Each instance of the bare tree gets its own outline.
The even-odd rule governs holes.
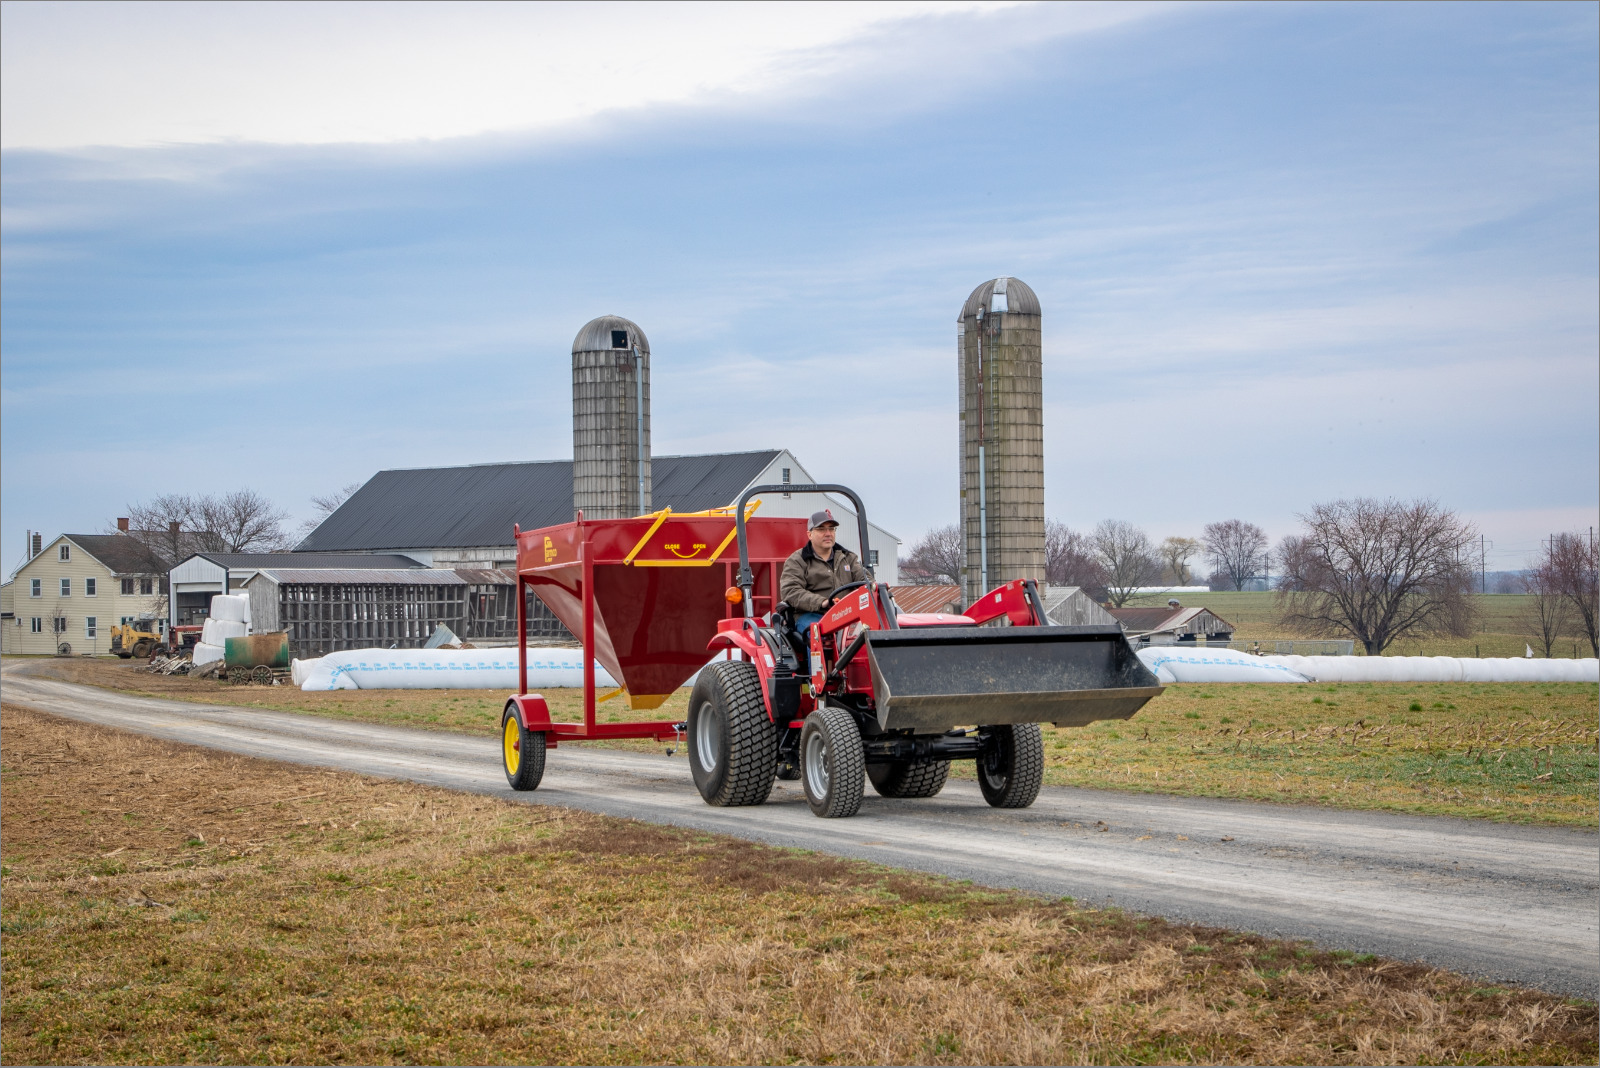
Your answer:
[[[1171,575],[1175,585],[1187,585],[1191,579],[1188,562],[1202,551],[1201,543],[1191,538],[1174,536],[1164,539],[1159,548],[1160,556]]]
[[[205,527],[194,497],[181,494],[164,494],[146,502],[130,505],[127,510],[130,521],[129,536],[140,542],[157,557],[171,566],[197,552],[223,552],[223,546],[215,534]],[[115,529],[108,524],[107,533]]]
[[[1046,581],[1048,585],[1081,587],[1098,601],[1106,596],[1105,571],[1098,558],[1088,536],[1073,530],[1064,523],[1056,520],[1047,520],[1046,525]]]
[[[1114,606],[1121,607],[1133,596],[1138,587],[1154,584],[1159,581],[1161,565],[1146,534],[1130,523],[1119,520],[1105,520],[1097,526],[1090,539],[1091,544],[1104,573],[1107,595]]]
[[[1540,568],[1548,571],[1552,584],[1568,602],[1573,619],[1588,639],[1595,654],[1600,657],[1600,642],[1597,638],[1597,603],[1600,599],[1600,583],[1597,579],[1597,563],[1600,559],[1594,537],[1581,534],[1557,534],[1546,544]]]
[[[900,579],[908,585],[938,585],[949,584],[960,585],[962,569],[965,563],[964,545],[959,526],[953,524],[932,529],[914,544],[899,566]]]
[[[1269,561],[1267,533],[1258,526],[1238,519],[1206,524],[1202,540],[1204,552],[1217,571],[1226,575],[1234,590],[1242,590],[1245,582],[1264,571]]]
[[[54,652],[60,653],[63,646],[69,654],[71,652],[70,643],[67,633],[68,617],[65,608],[58,604],[52,609],[49,619]]]
[[[1368,655],[1380,655],[1395,639],[1413,635],[1468,635],[1477,614],[1471,595],[1477,583],[1469,550],[1477,531],[1432,500],[1401,501],[1360,498],[1317,505],[1300,517],[1307,533],[1286,547],[1289,555],[1279,563],[1286,579],[1277,592],[1282,624],[1315,634],[1346,634],[1362,644]]]
[[[1546,566],[1539,566],[1530,570],[1521,580],[1522,589],[1530,598],[1526,608],[1517,616],[1517,621],[1527,633],[1539,640],[1545,657],[1550,659],[1556,641],[1568,633],[1570,625],[1570,605],[1561,590],[1558,577]]]
[[[347,500],[363,486],[363,482],[353,482],[327,494],[314,496],[310,500],[315,510],[315,514],[301,523],[297,532],[300,539],[306,537],[318,527]]]
[[[177,562],[196,552],[266,552],[285,548],[286,539],[284,525],[288,515],[253,490],[243,489],[220,495],[166,494],[129,507],[130,533],[163,559]]]

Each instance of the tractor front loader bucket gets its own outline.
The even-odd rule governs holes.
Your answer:
[[[959,726],[1046,722],[1062,726],[1079,726],[1103,719],[1127,719],[1164,688],[1133,652],[1119,626],[933,627],[867,631],[866,647],[872,671],[879,726],[883,730],[913,729],[920,734]]]

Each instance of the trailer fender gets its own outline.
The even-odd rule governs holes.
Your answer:
[[[546,733],[546,746],[553,749],[556,745],[556,738],[547,703],[542,695],[536,694],[512,695],[507,703],[515,708],[522,724],[528,731],[538,731]]]

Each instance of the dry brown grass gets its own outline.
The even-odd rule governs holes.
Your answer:
[[[1171,924],[677,830],[231,756],[67,722],[6,707],[0,727],[0,817],[3,821],[3,997],[0,1060],[22,1062],[1024,1062],[1592,1063],[1597,1055],[1595,1007],[1535,992],[1483,988],[1453,974],[1212,929]]]

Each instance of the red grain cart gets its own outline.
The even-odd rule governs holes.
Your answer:
[[[519,583],[528,585],[585,644],[584,723],[553,723],[543,697],[527,693],[525,640],[519,693],[508,700],[502,720],[504,767],[513,789],[534,789],[542,776],[546,749],[564,740],[685,737],[695,786],[710,805],[745,805],[765,802],[776,778],[803,779],[807,801],[818,816],[849,816],[858,810],[867,780],[885,797],[931,797],[943,788],[951,759],[974,759],[984,798],[995,807],[1026,807],[1036,798],[1044,772],[1042,722],[1065,726],[1130,716],[1162,689],[1134,654],[1118,626],[1052,626],[1032,580],[1014,580],[984,595],[961,615],[901,613],[886,586],[872,579],[840,587],[828,612],[802,636],[776,588],[784,560],[807,538],[803,519],[750,518],[745,505],[755,493],[841,493],[856,505],[862,560],[870,561],[864,506],[853,490],[837,485],[771,485],[748,489],[734,509],[688,515],[658,514],[620,520],[577,522],[517,534]],[[698,670],[686,720],[597,724],[594,661],[620,680],[633,708],[656,708]]]

